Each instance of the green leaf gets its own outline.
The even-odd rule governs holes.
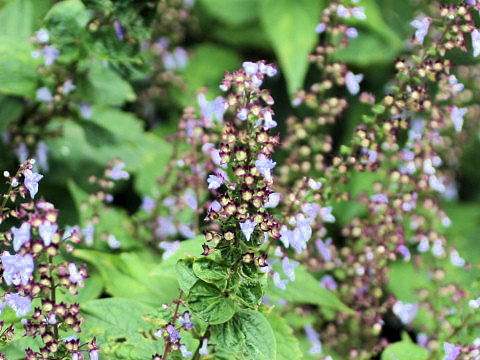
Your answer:
[[[315,28],[318,23],[322,2],[318,0],[262,0],[260,8],[260,16],[264,29],[270,40],[277,56],[286,79],[289,94],[293,95],[297,90],[303,86],[303,82],[308,68],[308,62],[307,57],[315,44],[317,39]]]
[[[5,132],[8,128],[9,124],[18,120],[22,116],[23,112],[24,105],[23,105],[22,101],[16,98],[0,95],[0,119],[2,119],[0,122],[0,132]]]
[[[226,283],[226,279],[229,275],[229,270],[226,266],[219,264],[212,260],[208,258],[201,258],[196,260],[193,264],[193,271],[197,277],[204,281],[208,283],[214,284],[223,289]]]
[[[191,288],[198,280],[198,279],[195,275],[193,268],[193,258],[188,258],[186,259],[182,259],[177,262],[176,267],[176,271],[179,284],[182,290],[187,294]]]
[[[237,289],[236,293],[239,298],[248,306],[254,308],[258,306],[262,299],[264,294],[262,287],[259,281],[254,281],[246,279],[242,279]]]
[[[152,336],[148,337],[141,334],[141,332],[149,332],[153,333],[156,329],[155,325],[148,323],[142,319],[142,315],[153,312],[154,308],[130,299],[109,298],[94,300],[87,303],[81,307],[86,321],[81,328],[87,338],[96,337],[100,347],[100,353],[103,358],[110,359],[141,360],[145,359],[145,354],[152,354],[162,351],[162,342]]]
[[[320,285],[319,281],[314,278],[302,265],[298,265],[295,270],[296,280],[289,282],[286,286],[286,290],[282,290],[275,286],[271,278],[269,280],[268,294],[274,297],[284,299],[293,302],[309,304],[314,304],[327,307],[348,313],[354,312],[341,302],[334,293],[326,289]]]
[[[264,317],[266,318],[270,325],[274,333],[275,338],[277,347],[276,348],[276,360],[297,360],[302,358],[302,353],[300,349],[299,341],[297,340],[293,334],[293,330],[288,326],[285,320],[276,315],[272,313],[263,313]]]
[[[134,91],[130,84],[119,76],[115,71],[104,65],[98,60],[90,63],[88,67],[89,70],[87,78],[88,82],[79,83],[79,90],[83,94],[82,99],[85,101],[97,104],[112,105],[120,105],[135,100],[136,96]]]
[[[429,354],[427,350],[411,342],[402,341],[392,344],[385,349],[382,353],[381,360],[424,360],[428,358]]]
[[[218,288],[211,284],[199,280],[190,290],[187,305],[193,312],[199,315],[202,319],[211,324],[221,324],[231,319],[235,312],[235,305],[232,300],[221,292]]]
[[[229,321],[223,324],[211,326],[211,342],[217,344],[219,349],[229,353],[233,355],[235,359],[252,360],[276,360],[277,346],[274,333],[269,323],[259,311],[251,310],[243,310],[236,313],[234,317]]]
[[[64,44],[77,41],[82,34],[90,18],[90,14],[81,1],[77,0],[65,0],[54,5],[47,14],[45,18],[45,22],[50,34],[58,44]]]
[[[214,0],[200,0],[199,3],[203,5],[207,10],[211,14],[223,22],[228,24],[239,25],[248,22],[254,21],[256,18],[258,4],[258,0],[224,0],[220,1]]]
[[[32,58],[31,53],[33,49],[32,45],[27,42],[20,41],[16,39],[3,36],[0,36],[0,93],[2,94],[22,96],[33,99],[37,89],[38,76],[37,71],[40,60]]]
[[[0,11],[0,35],[5,35],[23,40],[28,40],[32,35],[34,31],[38,29],[41,19],[47,11],[50,5],[50,1],[48,0],[41,1],[31,0],[8,0],[0,2],[1,6]]]
[[[178,295],[178,283],[174,272],[172,271],[156,275],[150,274],[156,263],[149,260],[142,254],[130,252],[123,253],[119,255],[114,255],[91,250],[79,250],[74,250],[74,255],[89,262],[97,268],[102,276],[106,291],[113,296],[120,298],[134,299],[139,302],[155,306],[160,306]],[[142,267],[137,265],[142,263]]]

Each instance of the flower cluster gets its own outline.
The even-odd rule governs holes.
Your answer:
[[[60,252],[73,250],[73,244],[83,241],[80,234],[75,230],[68,234],[57,226],[58,212],[52,204],[43,200],[34,200],[38,190],[38,183],[43,176],[32,171],[33,160],[27,160],[13,178],[7,174],[10,190],[4,196],[5,200],[10,199],[14,206],[17,194],[25,198],[28,190],[31,199],[20,204],[7,210],[7,201],[2,202],[1,213],[20,223],[2,235],[4,245],[8,250],[4,250],[0,258],[2,271],[2,281],[8,288],[0,301],[0,314],[7,306],[14,310],[17,317],[22,318],[24,336],[41,339],[44,345],[37,351],[26,348],[26,359],[32,360],[49,358],[52,354],[56,360],[68,356],[83,360],[85,351],[89,353],[91,360],[98,359],[97,346],[94,338],[91,342],[83,343],[73,334],[81,332],[81,325],[84,321],[77,303],[70,303],[59,299],[60,293],[78,294],[78,286],[83,287],[84,281],[88,276],[85,266],[78,267],[76,263],[59,260]],[[6,329],[4,337],[10,337],[14,330],[12,326]]]

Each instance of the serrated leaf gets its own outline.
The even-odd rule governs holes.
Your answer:
[[[235,312],[235,304],[227,295],[222,293],[218,288],[213,285],[200,280],[191,288],[188,296],[187,305],[191,310],[202,318],[202,319],[211,324],[221,324],[231,319]]]
[[[276,356],[277,360],[297,360],[302,358],[302,353],[300,349],[299,342],[293,334],[293,330],[288,326],[285,320],[276,315],[272,313],[263,313],[263,314],[269,323],[274,333],[277,345],[276,350]]]
[[[260,12],[260,16],[265,32],[269,38],[280,63],[282,71],[286,77],[288,91],[291,96],[300,88],[302,88],[304,80],[308,67],[308,62],[307,58],[317,40],[317,36],[315,28],[319,21],[320,12],[322,5],[322,1],[316,0],[262,0],[259,8]]]
[[[231,354],[234,359],[253,360],[276,360],[277,346],[275,336],[271,326],[262,314],[258,311],[248,309],[237,312],[231,320],[223,324],[211,326],[211,342],[217,344],[219,349]]]
[[[209,13],[225,23],[235,25],[239,25],[246,22],[250,22],[256,19],[258,0],[224,0],[220,1],[214,0],[201,0],[198,2],[205,7]]]
[[[226,279],[229,275],[229,269],[225,266],[218,263],[208,258],[201,258],[196,260],[193,264],[193,270],[196,276],[202,280],[208,283],[214,284],[220,288],[224,288],[226,281]]]
[[[188,258],[186,259],[182,259],[177,262],[176,267],[177,278],[181,289],[187,294],[191,288],[198,280],[198,279],[194,272],[193,267],[193,258]]]

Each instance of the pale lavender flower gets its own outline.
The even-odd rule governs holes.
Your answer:
[[[474,309],[478,309],[480,306],[480,298],[476,298],[478,299],[473,299],[469,300],[468,305],[470,307]]]
[[[155,234],[160,237],[163,238],[176,234],[176,230],[175,226],[173,222],[173,218],[174,217],[171,216],[167,217],[159,217],[157,218],[157,222],[158,226],[156,231]]]
[[[478,29],[474,29],[471,34],[473,51],[473,56],[476,57],[480,54],[480,33]]]
[[[410,23],[411,25],[417,29],[415,33],[415,37],[417,41],[421,44],[423,44],[425,36],[427,35],[429,27],[431,22],[431,18],[427,17],[422,18],[424,19],[416,19]]]
[[[339,17],[348,18],[350,17],[350,13],[349,11],[344,5],[340,4],[337,8],[337,14]]]
[[[192,229],[191,227],[186,224],[179,224],[178,229],[181,235],[188,239],[194,238],[196,234],[195,233]]]
[[[45,170],[48,171],[49,168],[48,163],[48,154],[49,148],[45,143],[44,141],[39,141],[36,151],[36,158],[38,161],[40,167]]]
[[[155,209],[156,205],[156,201],[147,195],[144,195],[142,199],[141,209],[145,211],[149,214]]]
[[[329,207],[325,207],[320,210],[320,214],[322,218],[323,221],[326,222],[332,223],[335,222],[336,219],[335,218],[333,214],[332,216],[332,210],[333,210],[332,206],[327,206]]]
[[[365,7],[361,6],[363,7],[356,7],[351,10],[352,15],[357,19],[364,20],[367,18],[365,12]]]
[[[98,351],[94,349],[93,349],[89,351],[89,356],[90,360],[98,360],[99,358]]]
[[[247,74],[250,75],[255,75],[258,71],[258,64],[253,62],[243,62],[242,66]]]
[[[17,286],[21,284],[23,285],[27,285],[32,274],[34,269],[34,262],[33,257],[29,254],[22,255],[18,254],[12,255],[7,251],[4,251],[1,257],[1,260],[3,268],[3,276],[7,285],[11,285],[12,284]]]
[[[73,283],[77,283],[83,280],[84,278],[82,274],[78,271],[76,264],[72,262],[73,263],[69,263],[68,267],[69,275],[69,280]]]
[[[440,240],[436,239],[434,243],[432,249],[432,253],[435,257],[439,257],[443,256],[445,252],[442,244]]]
[[[212,211],[217,212],[221,210],[221,204],[216,200],[212,202],[209,207],[209,211]]]
[[[420,333],[417,335],[417,339],[416,339],[419,346],[426,348],[427,348],[428,340],[428,335],[424,333]]]
[[[189,312],[187,310],[179,319],[179,321],[183,328],[188,331],[192,329],[195,325],[191,320]]]
[[[372,196],[371,197],[371,201],[374,203],[379,203],[388,204],[388,197],[386,195],[382,194],[377,194]]]
[[[85,242],[87,245],[91,245],[93,243],[94,237],[94,225],[91,223],[89,223],[85,229],[82,229],[82,234],[83,234],[85,238],[84,237]]]
[[[40,29],[35,33],[37,41],[38,41],[41,43],[45,43],[49,41],[49,34],[48,30],[41,28],[43,29]]]
[[[456,360],[460,354],[461,353],[461,349],[460,347],[450,343],[446,342],[444,342],[444,346],[445,356],[443,360]]]
[[[308,218],[313,220],[316,216],[320,213],[321,209],[319,205],[314,203],[306,203],[301,206],[302,211]]]
[[[451,110],[451,116],[452,122],[457,133],[461,131],[463,126],[464,121],[463,117],[467,112],[467,108],[458,108],[457,106],[453,106]]]
[[[241,108],[239,112],[237,114],[237,118],[238,118],[243,121],[247,119],[248,115],[248,110],[245,108]]]
[[[167,332],[169,335],[170,341],[174,342],[172,343],[177,343],[180,339],[180,334],[176,331],[174,326],[172,324],[168,324],[166,328]]]
[[[356,28],[352,27],[347,29],[346,34],[349,38],[354,38],[358,37],[358,32]]]
[[[173,52],[173,56],[175,60],[176,65],[178,69],[182,69],[186,67],[188,63],[188,55],[186,51],[186,50],[181,47],[176,47]]]
[[[180,347],[180,350],[183,357],[188,357],[192,356],[192,352],[187,350],[186,346],[183,343]]]
[[[223,178],[220,177],[215,175],[209,175],[207,181],[209,185],[208,184],[208,189],[218,189],[223,183]]]
[[[129,177],[128,171],[122,170],[125,166],[125,165],[122,161],[122,163],[115,164],[113,168],[112,168],[108,177],[114,180],[128,179]]]
[[[329,275],[324,275],[320,281],[320,285],[326,289],[331,291],[336,289],[338,285],[337,284],[333,277]]]
[[[86,119],[90,119],[92,115],[92,110],[90,105],[83,103],[80,106],[80,112],[83,118]]]
[[[449,76],[449,84],[452,85],[452,91],[456,93],[461,91],[464,89],[464,85],[463,84],[458,82],[458,80],[455,75],[454,76],[453,74]]]
[[[54,101],[53,97],[48,87],[42,87],[38,89],[36,93],[36,99],[39,101],[49,103]]]
[[[319,34],[323,33],[326,29],[326,24],[324,23],[319,23],[316,28],[316,33],[320,33]]]
[[[207,355],[208,353],[208,338],[204,338],[202,341],[202,345],[200,349],[199,350],[199,354],[202,355]]]
[[[281,195],[279,194],[281,193],[273,193],[269,194],[268,200],[264,205],[265,208],[274,208],[279,204]]]
[[[273,120],[271,111],[268,110],[264,112],[264,125],[268,130],[277,126],[277,122]]]
[[[76,89],[76,87],[71,79],[67,79],[63,85],[63,93],[64,95],[68,95],[68,94]]]
[[[0,316],[3,311],[6,305],[6,303],[0,300]]]
[[[329,248],[332,242],[332,238],[327,238],[324,243],[321,239],[317,239],[315,242],[317,249],[324,259],[326,261],[330,261],[331,259],[331,251]]]
[[[405,261],[409,261],[411,257],[411,255],[409,249],[404,245],[400,245],[397,250],[403,257],[404,262]]]
[[[13,150],[15,154],[16,154],[18,158],[20,163],[23,163],[28,159],[29,155],[29,153],[26,144],[22,142]]]
[[[274,77],[277,73],[277,69],[272,65],[267,65],[263,63],[261,63],[259,68],[261,73],[265,74],[266,75],[269,77]]]
[[[320,182],[318,182],[311,178],[309,178],[308,183],[309,187],[313,190],[318,190],[322,187],[322,183]]]
[[[43,241],[45,246],[49,246],[51,243],[52,239],[56,232],[58,228],[58,226],[54,224],[47,220],[46,219],[39,227],[39,234]]]
[[[253,75],[251,79],[252,80],[252,84],[257,87],[260,87],[262,85],[263,81],[259,78],[258,79],[257,75]]]
[[[46,66],[51,66],[59,55],[60,51],[53,46],[49,45],[47,46],[46,46],[42,49],[41,53],[44,57]]]
[[[198,204],[196,195],[194,190],[189,188],[185,192],[184,198],[183,198],[185,202],[191,209],[196,210],[198,209]]]
[[[401,301],[397,301],[394,305],[392,310],[393,312],[400,320],[405,325],[411,322],[415,317],[419,307],[416,303],[414,304],[404,303]]]
[[[457,250],[453,250],[450,254],[450,259],[452,264],[457,267],[461,267],[465,266],[466,260],[461,257],[460,256]]]
[[[423,253],[424,252],[428,251],[430,246],[428,238],[425,236],[423,236],[419,243],[417,247],[418,251]]]
[[[282,259],[282,266],[285,274],[289,277],[291,281],[294,281],[295,279],[295,267],[299,265],[299,263],[295,261],[290,262],[287,256]]]
[[[304,328],[304,329],[307,339],[310,343],[311,344],[311,348],[309,349],[309,353],[312,354],[320,354],[322,351],[322,345],[320,341],[320,337],[319,335],[310,324],[307,324]]]
[[[118,39],[123,40],[124,38],[124,29],[121,24],[118,20],[115,20],[113,25],[114,27],[115,32]]]
[[[30,312],[31,308],[31,300],[28,296],[23,296],[18,293],[14,294],[8,293],[5,296],[6,304],[16,312],[16,316],[18,317],[22,317],[26,315]]]
[[[240,228],[246,239],[246,241],[250,241],[251,235],[252,235],[257,224],[256,222],[252,221],[249,219],[248,218],[245,222],[241,223],[240,224]]]
[[[363,79],[363,74],[360,74],[356,75],[349,71],[346,75],[345,78],[346,86],[348,90],[352,95],[356,95],[360,91],[360,87],[359,85],[360,83]]]
[[[20,227],[21,228],[14,227],[10,228],[13,235],[13,247],[15,251],[19,251],[20,249],[23,245],[24,244],[30,240],[31,232],[30,234],[31,227],[30,223],[24,221]]]
[[[173,255],[179,248],[180,246],[180,241],[176,241],[172,242],[162,241],[161,243],[160,241],[159,247],[165,250],[165,251],[162,257],[164,259],[166,259]]]
[[[272,180],[271,174],[271,170],[275,167],[276,163],[267,157],[265,154],[261,153],[255,162],[255,165],[258,170],[264,177],[267,182],[271,182]]]
[[[283,290],[286,290],[286,285],[288,282],[288,280],[287,279],[281,280],[280,275],[278,272],[274,272],[273,277],[274,285]]]
[[[280,239],[282,242],[285,248],[288,248],[290,245],[291,240],[293,236],[293,232],[290,230],[284,225],[283,225],[280,230]]]
[[[120,248],[121,246],[121,244],[116,238],[113,234],[110,234],[107,239],[107,242],[110,248],[115,249]]]

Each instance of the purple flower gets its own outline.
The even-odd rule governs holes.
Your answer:
[[[25,187],[29,190],[32,200],[34,198],[38,191],[38,183],[43,177],[44,176],[33,172],[29,169],[26,169],[24,173],[24,183]]]
[[[279,204],[280,200],[280,193],[272,193],[270,194],[269,195],[268,200],[264,205],[265,208],[274,208]]]
[[[421,44],[423,44],[424,40],[425,37],[428,32],[428,29],[431,22],[431,20],[429,17],[425,17],[422,19],[417,19],[411,22],[410,24],[417,29],[415,33],[415,37],[417,41]]]
[[[185,203],[192,209],[195,210],[199,209],[198,208],[197,198],[195,193],[194,190],[189,188],[185,192],[184,199]]]
[[[110,234],[107,239],[107,242],[110,248],[115,249],[120,248],[121,246],[121,244],[116,238],[113,234]]]
[[[41,43],[45,43],[49,41],[49,34],[48,30],[44,29],[40,29],[35,33],[37,41],[38,41]]]
[[[240,223],[241,232],[242,231],[246,239],[246,241],[250,241],[251,235],[252,235],[257,224],[256,222],[252,221],[249,219],[242,223]]]
[[[180,334],[177,332],[172,324],[168,324],[166,328],[167,332],[169,335],[170,339],[173,343],[177,343],[180,339]]]
[[[188,239],[194,238],[196,234],[195,233],[191,228],[191,227],[185,224],[180,224],[178,227],[178,229],[181,235]]]
[[[192,329],[195,325],[191,320],[190,316],[188,311],[184,313],[182,317],[179,318],[179,321],[183,328],[188,331]]]
[[[461,257],[460,256],[457,250],[453,250],[450,254],[450,259],[452,264],[457,267],[461,267],[465,266],[466,260]]]
[[[404,262],[405,261],[409,261],[411,257],[411,255],[409,249],[404,245],[400,245],[397,250],[403,257]]]
[[[212,202],[209,207],[209,211],[212,211],[217,212],[221,210],[221,204],[216,200]]]
[[[239,112],[237,114],[237,118],[238,118],[243,121],[247,119],[248,115],[248,110],[245,108],[241,108]]]
[[[264,112],[264,125],[268,130],[277,126],[277,122],[273,120],[271,111],[268,111],[268,110]]]
[[[122,170],[125,166],[124,162],[116,164],[110,171],[109,177],[114,180],[128,179],[129,177],[129,175],[127,171]]]
[[[345,78],[346,85],[348,90],[352,95],[356,95],[360,91],[360,87],[359,84],[363,79],[363,74],[360,74],[356,75],[349,71],[346,75]]]
[[[293,231],[289,230],[285,225],[283,225],[280,230],[280,239],[282,242],[285,248],[288,248],[290,245],[291,240],[293,236]]]
[[[271,170],[275,167],[276,163],[267,157],[265,154],[261,153],[255,162],[255,166],[264,177],[267,182],[271,182],[272,181],[271,174]]]
[[[53,64],[60,53],[60,51],[53,46],[49,45],[47,46],[46,46],[42,49],[41,53],[44,57],[46,66],[49,66]]]
[[[461,352],[461,348],[453,344],[446,342],[444,342],[444,347],[445,355],[444,360],[456,360],[458,356],[459,356]]]
[[[255,75],[258,71],[258,64],[253,62],[243,62],[242,66],[247,74],[250,75]]]
[[[15,154],[16,154],[18,158],[20,163],[24,163],[28,158],[29,157],[29,153],[25,143],[22,142],[13,150]]]
[[[291,281],[294,281],[295,279],[295,271],[294,273],[295,267],[299,265],[299,263],[295,261],[290,262],[287,256],[282,259],[282,266],[285,274],[289,277]]]
[[[63,85],[63,93],[64,95],[68,95],[68,94],[76,89],[76,87],[77,86],[73,85],[73,81],[71,79],[67,79]]]
[[[400,320],[405,325],[411,322],[414,318],[418,310],[418,304],[414,304],[404,303],[401,301],[397,301],[394,305],[392,311],[393,309],[393,312]]]
[[[388,197],[386,195],[382,194],[377,194],[372,196],[371,197],[371,201],[374,203],[379,203],[388,204]]]
[[[268,77],[272,77],[276,75],[277,73],[277,69],[272,65],[267,65],[263,63],[260,63],[259,69],[261,73],[267,75]]]
[[[36,151],[36,158],[41,168],[48,171],[48,155],[49,148],[45,143],[44,141],[39,141]]]
[[[304,328],[307,339],[310,343],[311,344],[311,348],[309,349],[309,353],[312,354],[318,354],[322,352],[322,345],[320,341],[320,337],[319,335],[310,324],[307,324]]]
[[[192,352],[187,350],[186,346],[183,343],[180,347],[180,350],[183,357],[188,357],[192,356]]]
[[[354,38],[358,37],[358,32],[356,28],[352,27],[347,29],[346,34],[349,38]]]
[[[364,20],[367,18],[365,12],[365,7],[361,6],[363,7],[356,7],[352,9],[352,15],[357,19]]]
[[[286,290],[286,285],[288,282],[288,280],[287,279],[281,280],[280,275],[278,272],[274,272],[273,277],[274,285],[283,290]]]
[[[337,14],[339,17],[348,18],[350,17],[350,13],[349,11],[344,5],[340,4],[337,8]]]
[[[223,116],[226,111],[225,106],[225,100],[220,96],[211,102],[207,101],[204,94],[198,94],[197,99],[201,112],[206,122],[210,122],[214,114],[218,122],[223,121]]]
[[[72,262],[73,263],[69,263],[68,268],[69,276],[69,280],[73,283],[77,283],[83,280],[84,278],[82,274],[78,271],[76,264]]]
[[[80,112],[83,118],[88,119],[90,119],[92,115],[92,110],[90,105],[83,103],[80,106]]]
[[[164,259],[166,259],[173,255],[180,246],[180,241],[176,241],[172,242],[162,241],[161,243],[160,241],[159,247],[165,250],[165,252],[162,257]]]
[[[43,241],[45,246],[49,246],[51,243],[52,239],[56,232],[58,228],[58,226],[51,223],[50,221],[46,220],[39,227],[39,234]]]
[[[116,35],[118,39],[123,40],[124,38],[124,29],[121,24],[118,20],[115,20],[113,24]]]
[[[18,254],[14,255],[10,255],[9,251],[4,251],[0,259],[1,259],[2,264],[4,272],[3,271],[3,276],[7,285],[13,284],[17,286],[21,284],[23,285],[27,285],[33,272],[34,268],[34,262],[33,257],[29,254],[22,255]]]
[[[323,33],[326,29],[326,24],[324,23],[319,23],[316,28],[316,33],[320,33],[319,34]]]
[[[449,76],[449,84],[452,85],[452,91],[456,93],[461,91],[464,89],[464,85],[463,84],[458,82],[458,80],[455,75],[454,76],[453,74]]]
[[[338,285],[337,284],[333,277],[329,275],[324,275],[320,281],[320,285],[326,289],[331,291],[336,289]]]
[[[173,52],[173,56],[175,60],[176,65],[178,69],[182,69],[186,67],[188,63],[188,55],[185,49],[184,49],[180,47],[176,47]]]
[[[430,246],[429,245],[429,241],[427,237],[425,236],[423,236],[417,247],[418,251],[423,253],[424,252],[428,251]]]
[[[204,338],[202,341],[202,346],[199,350],[199,354],[202,355],[207,355],[208,353],[208,338]]]
[[[309,187],[313,190],[318,190],[322,187],[322,183],[320,182],[318,182],[311,178],[309,178],[308,183]]]
[[[457,106],[453,106],[451,110],[451,116],[452,122],[457,133],[461,131],[462,129],[464,120],[463,117],[467,112],[467,108],[458,108]]]
[[[476,57],[480,54],[480,32],[476,29],[474,29],[471,34],[473,51],[473,56]]]
[[[38,89],[36,93],[36,99],[39,101],[48,103],[53,102],[53,97],[48,87],[42,87]]]
[[[85,242],[87,245],[91,245],[93,243],[94,237],[94,225],[91,223],[89,223],[85,229],[82,229],[82,233],[85,237]]]
[[[315,242],[317,249],[324,259],[326,261],[330,261],[331,259],[331,252],[329,248],[332,242],[332,240],[331,238],[327,238],[324,243],[321,239],[317,239]]]
[[[4,309],[6,305],[6,303],[2,301],[0,301],[0,316],[1,314]]]
[[[313,220],[320,212],[321,210],[320,206],[318,204],[310,203],[306,203],[301,206],[302,211],[308,218]]]
[[[14,294],[7,293],[5,296],[6,304],[10,307],[16,312],[16,316],[18,317],[22,317],[26,315],[30,312],[31,308],[31,300],[30,298],[26,296],[22,296],[18,293]]]
[[[152,198],[147,195],[144,195],[142,199],[141,209],[145,211],[149,214],[154,210],[156,206],[156,202]]]
[[[89,351],[89,356],[90,360],[98,360],[99,358],[98,353],[99,352],[95,349]]]
[[[335,218],[332,214],[332,206],[328,206],[328,207],[323,208],[320,210],[320,214],[322,218],[323,222],[327,222],[331,223],[335,222]]]
[[[215,175],[209,175],[207,181],[209,185],[208,184],[208,189],[218,189],[223,183],[223,178],[220,177]]]
[[[306,249],[306,242],[311,238],[312,231],[309,220],[302,220],[304,221],[299,221],[299,225],[293,230],[293,236],[290,237],[290,245],[294,248],[296,252],[300,254],[302,250]]]
[[[18,252],[23,245],[24,244],[30,240],[30,235],[31,237],[30,231],[31,227],[30,223],[24,221],[20,227],[20,228],[13,227],[12,226],[11,231],[13,235],[13,247],[16,252]]]

